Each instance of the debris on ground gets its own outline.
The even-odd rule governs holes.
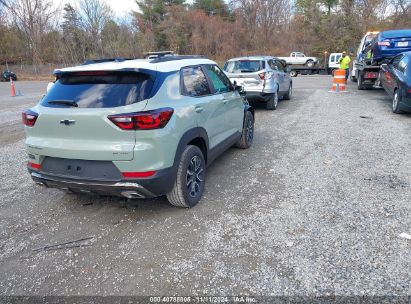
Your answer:
[[[404,238],[408,240],[411,240],[411,235],[404,232],[400,234],[399,237]]]
[[[87,241],[89,241],[95,238],[93,237],[86,237],[88,238],[83,238],[63,243],[62,243],[40,247],[32,250],[33,251],[38,251],[36,252],[42,251],[46,251],[64,249],[74,248],[91,246],[91,244]]]

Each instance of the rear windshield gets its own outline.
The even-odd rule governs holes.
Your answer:
[[[381,32],[381,37],[386,39],[399,38],[411,38],[411,30],[407,30],[395,30],[383,32]]]
[[[250,73],[257,72],[265,68],[264,61],[256,60],[240,60],[236,61],[227,61],[224,67],[224,70],[229,73]]]
[[[148,98],[151,92],[153,85],[153,80],[151,76],[143,73],[127,72],[80,72],[76,73],[62,74],[42,100],[41,105],[49,107],[68,107],[66,101],[75,103],[78,107],[85,108],[104,108],[124,106],[139,102]]]

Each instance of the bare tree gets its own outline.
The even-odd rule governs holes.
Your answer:
[[[89,39],[89,49],[96,55],[102,56],[104,53],[101,40],[101,33],[108,22],[112,19],[113,13],[110,7],[106,3],[101,0],[79,0],[79,5],[80,15],[82,19],[84,28],[85,29]]]
[[[41,52],[44,34],[49,27],[52,19],[56,11],[53,8],[51,0],[0,0],[0,5],[3,5],[11,15],[16,25],[24,34],[27,41],[28,47],[31,53],[31,58],[35,67],[42,61]]]
[[[80,13],[82,16],[86,29],[95,37],[100,34],[106,24],[112,17],[113,13],[111,9],[107,4],[100,0],[79,0]]]
[[[285,27],[287,27],[290,22],[291,8],[291,4],[290,0],[234,0],[230,3],[235,9],[236,15],[240,18],[242,25],[247,31],[249,34],[249,40],[255,42],[249,47],[252,47],[251,51],[257,48],[269,51],[273,49],[279,36]]]

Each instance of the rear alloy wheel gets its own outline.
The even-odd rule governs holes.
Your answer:
[[[293,77],[297,77],[298,75],[297,71],[292,71],[294,70],[290,71],[290,76]]]
[[[284,100],[290,100],[292,96],[292,84],[291,82],[288,90],[288,92],[284,95],[283,99],[284,97]]]
[[[248,110],[245,114],[242,133],[240,140],[236,143],[236,147],[239,148],[244,149],[248,149],[252,144],[254,136],[254,118],[253,114],[249,111]]]
[[[268,99],[268,101],[266,105],[266,109],[269,110],[273,110],[277,109],[278,103],[278,92],[271,94],[269,101]]]
[[[205,185],[205,160],[202,151],[196,146],[188,145],[182,154],[180,162],[178,167],[176,179],[174,186],[171,192],[167,194],[167,198],[170,203],[171,204],[177,207],[190,208],[195,206],[200,200],[204,191]]]
[[[401,113],[400,106],[401,99],[398,88],[397,90],[395,90],[392,103],[392,109],[393,113],[399,114]]]

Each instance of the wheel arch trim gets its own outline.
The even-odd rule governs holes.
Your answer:
[[[181,156],[185,148],[188,144],[194,140],[199,139],[204,143],[205,147],[205,153],[204,157],[207,163],[207,157],[209,150],[209,140],[208,135],[205,129],[201,127],[196,127],[186,131],[182,136],[179,141],[175,155],[173,168],[174,166],[176,169],[181,158]]]

